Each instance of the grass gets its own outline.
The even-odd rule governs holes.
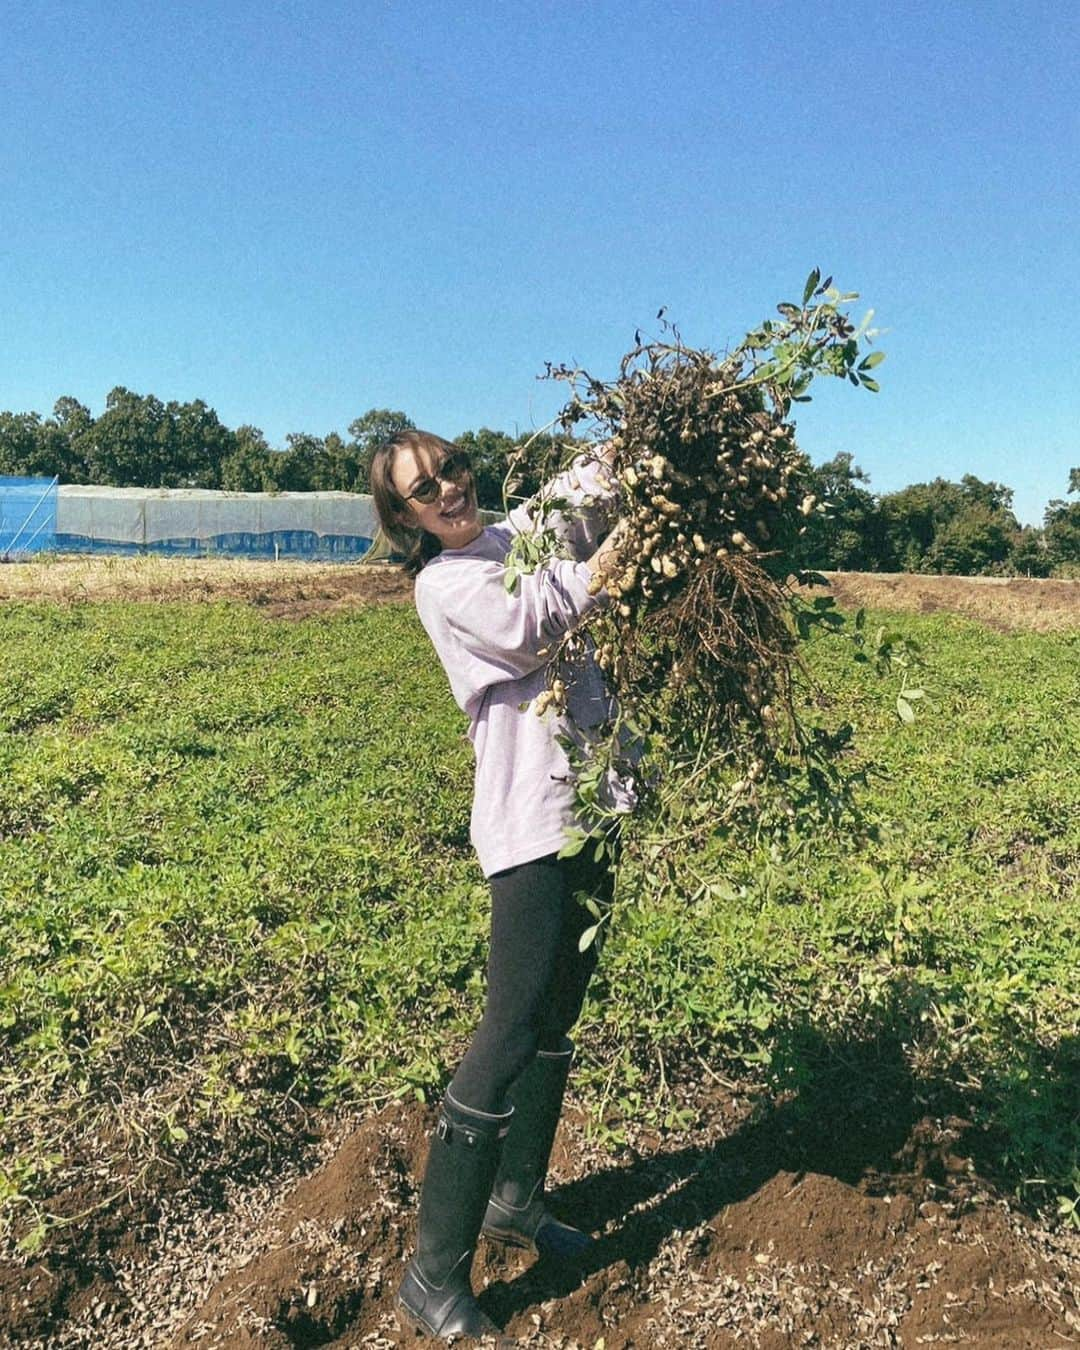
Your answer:
[[[7,604],[0,617],[0,1030],[0,1204],[27,1247],[48,1240],[57,1195],[86,1186],[135,1186],[163,1161],[189,1172],[227,1165],[302,1128],[307,1107],[379,1103],[395,1094],[436,1092],[454,1066],[481,1003],[487,894],[467,840],[472,758],[462,722],[410,607],[391,605],[279,623],[236,603]],[[669,1089],[673,1074],[729,1065],[808,1106],[855,1063],[862,1088],[965,1114],[978,1126],[983,1167],[1036,1202],[1068,1196],[1079,1179],[1080,729],[1075,710],[1076,633],[1001,635],[956,617],[911,615],[889,620],[932,652],[931,706],[911,728],[897,723],[888,691],[864,679],[826,639],[811,647],[813,667],[837,709],[856,722],[860,751],[882,767],[867,800],[879,837],[855,847],[811,840],[796,860],[718,854],[684,859],[675,898],[651,900],[653,878],[629,872],[620,879],[624,900],[584,1017],[581,1085],[600,1129],[617,1140],[626,1116],[676,1124],[686,1105]]]

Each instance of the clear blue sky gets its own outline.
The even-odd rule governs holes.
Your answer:
[[[447,437],[483,425],[514,431],[545,423],[559,406],[561,387],[535,381],[545,361],[576,360],[603,377],[663,304],[691,344],[722,348],[796,290],[815,264],[861,295],[883,329],[882,394],[825,387],[799,415],[800,442],[816,461],[850,450],[880,492],[933,476],[972,473],[1012,485],[1019,518],[1036,523],[1080,460],[1080,372],[1075,319],[1080,299],[1080,6],[1042,0],[871,4],[653,3],[325,3],[276,0],[76,3],[4,4],[0,85],[0,409],[48,411],[66,393],[99,411],[114,384],[168,399],[204,398],[229,425],[254,422],[279,446],[288,431],[339,432],[369,406],[394,406]]]

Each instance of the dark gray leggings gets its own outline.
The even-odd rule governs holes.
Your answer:
[[[539,1049],[556,1050],[578,1018],[598,954],[593,943],[582,954],[578,949],[579,936],[596,920],[575,896],[580,890],[607,903],[612,899],[614,880],[607,861],[596,865],[591,847],[571,859],[559,859],[552,854],[491,876],[492,912],[487,998],[483,1018],[449,1088],[454,1098],[463,1105],[491,1113],[501,1109],[507,1090]]]

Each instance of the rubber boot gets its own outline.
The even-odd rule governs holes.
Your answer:
[[[441,1106],[431,1144],[420,1198],[417,1249],[408,1266],[397,1296],[398,1317],[404,1328],[414,1334],[448,1340],[458,1336],[497,1335],[498,1329],[476,1304],[471,1285],[471,1268],[478,1235],[512,1113],[488,1114],[463,1107],[447,1093]]]
[[[559,1051],[540,1051],[507,1093],[514,1115],[481,1229],[486,1237],[560,1260],[573,1260],[594,1243],[590,1236],[557,1220],[547,1208],[544,1198],[545,1180],[574,1049],[573,1042],[566,1038]]]

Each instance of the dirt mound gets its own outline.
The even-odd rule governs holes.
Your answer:
[[[412,1236],[411,1221],[416,1199],[414,1179],[422,1170],[432,1112],[394,1103],[347,1138],[330,1162],[292,1189],[262,1237],[261,1249],[217,1283],[206,1302],[177,1333],[173,1346],[283,1347],[328,1345],[346,1333],[354,1339],[378,1332],[387,1315]]]
[[[703,1139],[675,1153],[668,1140],[554,1189],[553,1207],[571,1210],[598,1233],[596,1248],[582,1268],[569,1272],[483,1244],[474,1271],[487,1309],[521,1345],[616,1350],[656,1346],[908,1346],[939,1344],[1040,1348],[1080,1339],[1076,1258],[979,1188],[948,1127],[923,1120],[912,1133],[892,1176],[876,1173],[862,1187],[820,1173],[777,1170],[753,1190]],[[421,1174],[431,1111],[397,1103],[361,1126],[328,1163],[290,1192],[250,1260],[227,1273],[170,1342],[170,1350],[192,1347],[386,1346],[399,1344],[392,1297],[412,1245],[416,1178]],[[571,1164],[582,1123],[570,1116],[556,1162]],[[714,1206],[724,1190],[733,1198]]]
[[[651,1347],[854,1347],[956,1344],[1014,1350],[1080,1342],[1080,1237],[1040,1230],[981,1180],[968,1157],[969,1124],[958,1118],[914,1117],[886,1136],[875,1113],[798,1121],[784,1105],[697,1086],[698,1126],[662,1137],[642,1131],[614,1158],[589,1140],[583,1115],[569,1108],[553,1157],[552,1207],[597,1234],[595,1247],[581,1267],[567,1270],[482,1242],[473,1274],[486,1309],[518,1344],[555,1350],[636,1350]],[[394,1314],[393,1297],[413,1244],[417,1193],[433,1117],[431,1108],[397,1101],[355,1126],[312,1140],[313,1153],[215,1197],[160,1188],[140,1203],[101,1211],[62,1248],[32,1262],[0,1263],[0,1345],[105,1350],[186,1350],[390,1347],[403,1343]]]
[[[136,1187],[128,1178],[109,1175],[58,1192],[49,1198],[49,1212],[57,1219],[70,1223],[72,1236],[28,1264],[13,1260],[0,1260],[0,1343],[45,1345],[58,1327],[129,1318],[134,1312],[129,1292],[117,1274],[125,1265],[144,1261],[148,1241],[178,1188],[177,1174],[165,1165],[148,1168]]]
[[[826,572],[836,602],[847,611],[863,607],[924,613],[946,612],[958,614],[1005,632],[1032,630],[1042,632],[1080,630],[1080,581],[1045,579],[939,576],[935,575]]]
[[[141,557],[61,557],[0,567],[0,602],[9,600],[89,603],[112,601],[150,602],[235,600],[257,606],[272,618],[300,619],[316,613],[373,603],[410,603],[414,586],[396,565],[327,564],[226,559],[184,559],[149,555]]]
[[[410,603],[413,585],[397,566],[386,564],[330,564],[239,559],[190,559],[155,556],[129,557],[75,555],[0,566],[0,602],[12,600],[78,603],[116,600],[149,602],[236,600],[255,605],[272,618],[296,619],[370,603]],[[842,608],[853,610],[861,606],[896,611],[957,613],[1004,631],[1055,631],[1080,629],[1080,581],[839,572],[827,574],[832,592]]]

